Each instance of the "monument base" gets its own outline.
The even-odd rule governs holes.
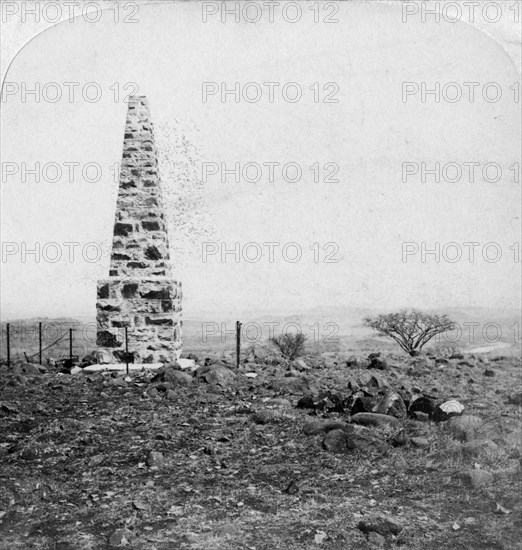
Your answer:
[[[147,363],[170,362],[178,359],[182,349],[181,334],[182,330],[181,309],[182,290],[181,283],[167,277],[131,278],[110,277],[99,281],[97,287],[97,347],[106,350],[115,362],[123,362],[125,350],[125,331],[127,327],[128,347],[135,363]]]

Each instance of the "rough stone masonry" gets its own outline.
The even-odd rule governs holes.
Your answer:
[[[171,361],[178,358],[181,352],[181,306],[182,292],[181,283],[172,279],[167,229],[162,200],[157,155],[148,101],[144,96],[134,96],[129,99],[115,219],[109,278],[98,281],[97,290],[97,346],[108,351],[116,363],[121,361],[125,350],[125,327],[128,327],[128,352],[133,354],[135,363],[147,363]]]

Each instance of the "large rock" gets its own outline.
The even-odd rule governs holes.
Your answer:
[[[358,413],[351,417],[351,421],[356,424],[366,426],[385,427],[390,426],[395,428],[399,427],[400,423],[399,419],[395,417],[389,416],[384,414],[372,413]]]
[[[384,440],[365,428],[361,428],[357,429],[354,427],[353,431],[348,431],[341,429],[336,429],[329,431],[323,441],[323,447],[330,452],[339,453],[347,453],[359,450],[365,452],[383,451],[386,447]]]

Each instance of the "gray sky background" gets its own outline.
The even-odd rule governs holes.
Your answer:
[[[140,6],[137,24],[115,24],[109,16],[94,24],[78,21],[55,24],[26,45],[17,56],[4,79],[9,82],[98,82],[104,94],[100,101],[21,102],[18,95],[2,105],[2,162],[33,163],[98,162],[105,176],[94,184],[83,180],[35,183],[31,176],[25,184],[15,175],[2,182],[2,241],[33,247],[35,242],[110,243],[117,189],[108,167],[120,161],[126,109],[124,102],[115,103],[109,86],[134,81],[149,99],[155,126],[171,121],[199,129],[193,138],[204,162],[296,162],[305,168],[317,161],[339,164],[338,183],[313,183],[308,169],[300,182],[221,183],[215,176],[206,183],[207,220],[216,240],[232,247],[234,242],[297,242],[303,247],[303,259],[296,263],[284,262],[278,253],[273,264],[265,257],[253,265],[245,261],[173,257],[175,276],[184,282],[185,315],[237,310],[298,312],[321,305],[386,309],[400,307],[520,307],[520,266],[509,247],[520,242],[520,187],[508,167],[520,161],[521,109],[509,88],[520,78],[512,58],[487,34],[468,24],[422,23],[418,17],[402,23],[400,6],[372,3],[342,3],[337,24],[314,24],[310,13],[294,26],[277,17],[275,23],[220,23],[216,17],[203,25],[199,3]],[[37,263],[30,256],[24,264],[19,253],[2,262],[2,317],[45,315],[94,315],[96,280],[108,275],[108,258],[92,264],[76,253],[74,262]],[[305,92],[301,102],[222,103],[215,97],[201,103],[201,82],[298,82]],[[481,82],[498,82],[504,93],[500,102],[420,102],[418,96],[403,104],[401,92],[403,82]],[[406,161],[433,163],[497,162],[503,169],[503,178],[496,183],[484,182],[479,172],[471,184],[464,173],[461,182],[401,181],[401,164]],[[420,254],[403,263],[402,242],[479,243],[474,264],[465,254],[459,263],[420,261]],[[339,104],[313,103],[309,85],[334,81],[339,85]],[[337,242],[339,263],[313,262],[312,243]],[[497,242],[503,253],[497,264],[484,261],[480,251],[487,242]]]

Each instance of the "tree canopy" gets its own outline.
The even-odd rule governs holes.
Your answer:
[[[364,324],[376,330],[381,334],[389,337],[396,341],[404,351],[413,356],[418,354],[424,345],[436,335],[451,330],[455,328],[455,322],[449,319],[447,315],[431,314],[412,309],[393,313],[383,314],[373,317],[368,317],[364,319]]]

